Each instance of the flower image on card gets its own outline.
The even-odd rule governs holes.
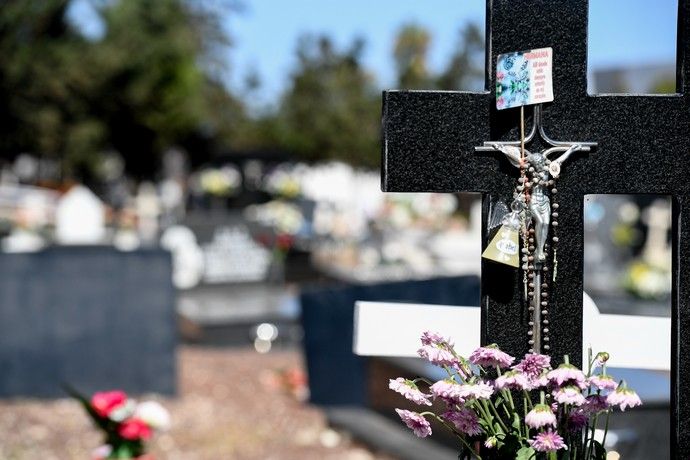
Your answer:
[[[496,105],[499,110],[515,107],[553,101],[552,68],[552,48],[542,48],[538,49],[500,54],[497,59],[496,82]]]

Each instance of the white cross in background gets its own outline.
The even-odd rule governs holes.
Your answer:
[[[423,331],[428,330],[453,338],[457,352],[463,356],[467,356],[480,345],[480,308],[476,307],[370,302],[357,302],[354,323],[354,340],[353,349],[355,354],[366,356],[416,357],[420,346],[419,337]],[[587,349],[591,347],[593,352],[606,351],[611,355],[608,367],[670,371],[671,343],[670,336],[671,318],[630,315],[602,314],[586,292],[583,296],[583,359],[587,358]]]

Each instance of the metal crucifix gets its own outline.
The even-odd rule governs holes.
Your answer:
[[[524,290],[524,297],[530,313],[529,343],[531,352],[539,353],[550,350],[549,340],[548,302],[546,274],[548,270],[546,249],[548,245],[550,226],[557,227],[558,203],[552,203],[552,198],[556,193],[555,180],[559,177],[563,163],[574,153],[579,151],[586,152],[597,146],[597,142],[555,141],[547,135],[541,122],[541,105],[535,105],[533,123],[528,137],[524,137],[524,108],[521,108],[521,139],[516,141],[485,141],[483,146],[475,147],[475,151],[501,151],[513,166],[528,171],[529,175],[523,174],[514,193],[511,207],[515,216],[513,222],[520,222],[523,229],[522,263]],[[532,153],[525,149],[525,144],[531,142],[538,132],[540,139],[550,147],[540,152]],[[557,261],[555,249],[558,238],[555,234],[551,237],[553,250],[552,282],[556,279]]]

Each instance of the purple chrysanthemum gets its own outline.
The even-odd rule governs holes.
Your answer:
[[[551,371],[547,374],[547,378],[551,384],[556,386],[575,385],[584,390],[587,386],[585,374],[575,366],[565,363],[560,365],[557,369]]]
[[[394,380],[392,378],[389,382],[389,388],[394,391],[402,395],[407,399],[421,405],[426,405],[431,406],[432,404],[428,397],[430,396],[420,391],[416,384],[412,381],[402,378],[398,378]]]
[[[478,417],[474,411],[468,408],[463,408],[457,411],[453,410],[446,411],[442,416],[443,418],[452,423],[459,432],[464,433],[470,436],[475,436],[484,433],[479,423]]]
[[[505,368],[510,366],[514,362],[515,358],[500,350],[497,345],[493,344],[492,345],[477,348],[469,357],[469,361],[475,365],[487,367],[498,367]]]
[[[432,434],[431,425],[423,416],[418,413],[406,410],[396,409],[396,411],[406,426],[412,430],[417,437],[426,437]]]
[[[585,398],[582,394],[580,388],[574,385],[570,385],[555,389],[552,394],[554,398],[558,403],[563,404],[568,404],[576,406],[580,406],[585,403]]]
[[[595,388],[601,390],[615,390],[618,386],[617,382],[610,376],[605,374],[599,375],[593,375],[588,379],[588,383]]]
[[[578,432],[584,428],[588,424],[589,418],[586,413],[579,409],[571,412],[568,416],[566,424],[569,432]]]
[[[532,388],[528,379],[522,372],[516,370],[512,370],[505,373],[497,378],[494,383],[495,387],[500,390],[505,389],[524,390],[528,390]]]
[[[621,411],[625,411],[626,408],[638,406],[642,404],[641,400],[637,393],[623,385],[619,387],[613,392],[608,395],[606,401],[612,406],[619,406]]]
[[[555,416],[550,407],[544,404],[537,404],[525,417],[525,423],[532,428],[541,428],[547,426],[556,426],[557,421]]]
[[[586,397],[585,402],[580,408],[584,412],[589,415],[593,415],[599,412],[607,410],[610,408],[610,404],[607,401],[607,397],[602,395],[594,394]]]
[[[541,432],[536,435],[533,440],[527,440],[533,449],[539,452],[553,452],[562,449],[568,449],[562,437],[557,433],[549,430],[547,431]]]

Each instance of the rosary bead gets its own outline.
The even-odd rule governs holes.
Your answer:
[[[549,320],[545,319],[541,322],[543,322],[543,324],[547,325],[549,324]]]
[[[543,331],[544,333],[548,333],[549,331],[549,329],[548,328],[544,328]]]
[[[546,283],[542,283],[542,288],[546,289],[548,288],[548,284]]]
[[[555,219],[552,223],[553,226],[558,226],[558,221],[555,221]]]
[[[533,311],[534,311],[534,307],[530,306],[528,309],[530,312]]]
[[[530,234],[534,234],[535,230],[534,232],[534,228],[530,228],[529,231]]]
[[[529,288],[534,288],[534,283],[532,282],[531,281],[528,285]]]
[[[550,347],[547,343],[545,346],[544,344],[544,349],[546,350],[550,350]]]
[[[533,331],[531,330],[529,330],[527,334],[529,335],[527,336],[531,336],[533,335]]]
[[[529,345],[533,345],[534,344],[534,340],[529,340]]]
[[[559,216],[558,212],[552,212],[552,217],[557,218]]]
[[[548,268],[549,267],[545,266],[541,269],[545,272],[548,272]]]
[[[557,192],[557,188],[554,188],[550,191],[554,194],[558,193]]]
[[[528,352],[530,353],[534,353],[534,349],[533,348],[529,348]]]
[[[523,270],[527,270],[528,269],[528,265],[527,264],[523,264],[522,268]]]
[[[549,336],[545,337],[542,339],[546,342],[550,341],[549,340],[549,337],[547,337]]]
[[[528,291],[528,296],[531,297],[535,296],[534,295],[534,292],[530,291],[529,293]]]
[[[558,242],[559,240],[559,238],[554,236],[553,238],[552,238],[554,242]]]
[[[529,273],[528,276],[528,278],[532,279],[533,277],[534,279],[534,275],[533,273]]]
[[[548,293],[544,292],[542,293],[542,297],[546,298],[548,297]]]
[[[534,322],[533,321],[529,321],[528,325],[529,324],[531,326],[535,325],[534,324]]]
[[[543,310],[540,312],[544,315],[547,315],[548,313],[548,311],[547,310]]]
[[[523,256],[522,259],[523,262],[525,262],[529,259],[528,258],[527,256]]]
[[[527,188],[530,188],[532,184],[530,183],[532,182],[527,182],[523,185]]]
[[[534,260],[534,257],[533,256],[529,256],[528,259],[530,262]]]
[[[541,304],[542,306],[546,307],[548,304],[548,302],[546,301],[542,301]]]
[[[558,209],[559,206],[558,203],[554,203],[553,206],[554,209]]]

